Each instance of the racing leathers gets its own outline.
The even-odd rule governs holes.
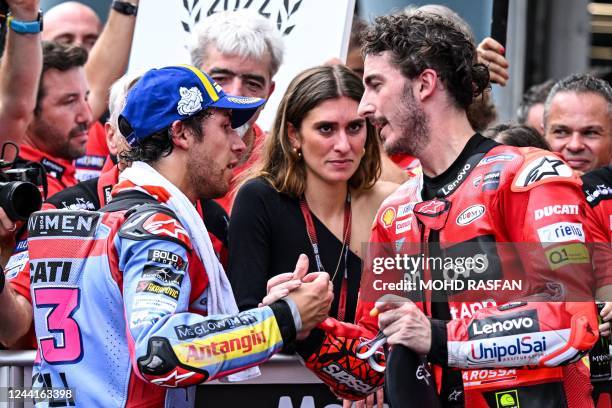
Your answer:
[[[110,202],[112,187],[118,183],[119,173],[119,168],[115,165],[96,178],[92,178],[60,191],[43,203],[43,210],[59,209],[96,211]],[[227,239],[228,217],[223,208],[212,199],[198,200],[197,209],[202,217],[207,229],[216,254],[223,266],[227,267]],[[27,235],[25,229],[18,234],[15,248],[4,269],[7,282],[18,294],[24,297],[31,303],[30,288],[30,275],[27,239]],[[30,329],[26,335],[18,341],[18,347],[36,349],[37,345],[33,329]]]
[[[612,242],[612,165],[608,165],[596,170],[589,172],[582,176],[584,196],[588,205],[587,210],[587,217],[586,221],[593,236],[595,254],[594,259],[595,274],[598,288],[608,285],[612,285],[612,271],[610,267],[612,256],[612,249],[610,245]]]
[[[375,336],[378,321],[369,314],[375,300],[384,294],[380,281],[393,270],[374,271],[375,257],[390,258],[404,254],[423,259],[473,258],[472,264],[438,266],[423,262],[416,269],[399,271],[403,279],[417,284],[408,296],[431,320],[432,340],[428,361],[433,364],[440,401],[444,406],[492,407],[592,407],[588,369],[579,360],[597,340],[597,321],[592,295],[594,285],[588,250],[584,243],[589,241],[588,231],[583,227],[585,212],[579,180],[564,162],[551,153],[536,149],[501,146],[477,134],[472,137],[453,165],[437,178],[411,178],[382,204],[374,224],[357,311],[357,321],[366,337]],[[358,342],[319,331],[310,336],[317,338],[299,349],[309,367],[338,394],[346,398],[357,399],[380,384],[382,374],[365,368],[356,355]],[[428,283],[453,283],[438,290],[426,287]],[[339,350],[338,357],[329,359],[330,350]],[[505,289],[504,283],[518,285]],[[405,381],[416,381],[413,374]],[[478,264],[478,259],[486,261],[486,265]]]
[[[69,388],[76,391],[71,400],[62,402],[84,407],[154,407],[167,406],[183,406],[193,404],[194,395],[178,387],[185,387],[224,376],[264,362],[294,338],[299,324],[292,304],[281,300],[270,305],[233,315],[207,315],[207,299],[210,290],[208,275],[185,229],[171,210],[157,203],[145,203],[151,199],[129,197],[130,209],[121,208],[122,200],[135,192],[125,187],[102,212],[61,210],[36,212],[30,219],[28,243],[30,252],[31,290],[36,332],[39,346],[33,377],[33,387]],[[145,204],[134,207],[135,200]]]

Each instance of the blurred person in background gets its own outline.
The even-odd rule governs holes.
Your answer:
[[[85,155],[88,138],[88,130],[93,120],[87,99],[88,89],[83,67],[87,58],[87,53],[83,48],[64,45],[46,41],[43,45],[43,67],[39,82],[36,104],[31,114],[19,153],[20,160],[40,162],[47,172],[48,197],[77,183],[73,161]]]
[[[99,37],[102,30],[102,23],[96,12],[89,6],[79,2],[73,1],[65,1],[49,9],[44,16],[45,23],[43,33],[43,41],[55,41],[64,44],[78,46],[83,48],[90,52]]]
[[[536,131],[533,127],[524,125],[504,123],[505,124],[499,124],[484,131],[482,135],[494,140],[499,143],[510,146],[523,147],[535,147],[546,150],[551,150],[550,146],[541,134]]]
[[[531,86],[523,95],[522,100],[517,110],[517,121],[521,124],[530,126],[544,136],[544,106],[548,95],[555,83],[553,79]]]

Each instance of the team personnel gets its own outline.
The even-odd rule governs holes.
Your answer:
[[[579,181],[570,168],[556,156],[538,149],[503,146],[474,133],[466,116],[466,108],[488,84],[488,73],[483,65],[477,64],[475,46],[448,19],[420,11],[409,14],[379,17],[365,40],[365,91],[359,111],[380,128],[386,151],[414,154],[423,165],[424,179],[406,183],[383,204],[376,219],[371,242],[387,243],[391,252],[429,258],[468,256],[487,259],[487,266],[466,267],[460,270],[427,264],[415,270],[415,281],[468,282],[519,280],[523,287],[516,292],[494,291],[465,291],[458,286],[437,291],[410,291],[411,300],[381,302],[377,304],[378,320],[370,315],[371,302],[380,296],[371,283],[362,285],[358,312],[360,324],[371,337],[379,326],[389,345],[405,347],[437,367],[433,375],[423,365],[406,367],[402,373],[388,371],[387,376],[437,384],[440,405],[477,407],[498,406],[543,407],[571,406],[578,407],[592,406],[590,381],[585,366],[571,363],[587,352],[597,339],[597,321],[592,296],[592,270],[585,242],[589,240],[583,221],[585,211]],[[342,395],[357,398],[377,387],[382,379],[354,354],[344,352],[341,359],[318,358],[340,348],[361,352],[357,342],[319,333],[321,346],[301,350],[310,368]],[[351,373],[351,382],[340,379],[338,364]],[[517,248],[500,245],[505,242],[519,243]],[[592,300],[583,302],[565,302],[569,299]]]
[[[275,87],[274,77],[283,61],[284,46],[280,33],[267,19],[249,10],[239,10],[216,13],[200,21],[195,29],[190,47],[191,63],[208,74],[230,94],[250,97],[269,98]],[[241,131],[246,147],[239,164],[233,168],[234,177],[227,195],[217,200],[229,214],[230,213],[237,186],[237,181],[241,173],[252,166],[259,158],[266,135],[255,122],[260,114],[256,113]]]
[[[119,183],[114,187],[110,204],[101,212],[71,211],[45,211],[34,214],[29,230],[29,243],[34,313],[40,361],[34,368],[33,387],[78,387],[72,402],[80,406],[185,406],[193,404],[193,395],[177,389],[228,375],[263,362],[301,334],[307,333],[327,316],[331,302],[331,286],[328,274],[318,274],[287,297],[268,306],[239,313],[223,270],[214,254],[203,223],[193,205],[199,197],[218,197],[227,191],[232,172],[244,144],[234,129],[246,123],[262,103],[263,99],[228,96],[205,74],[193,67],[181,66],[148,71],[130,90],[118,124],[131,149],[123,154],[131,166],[122,172]],[[295,272],[302,275],[308,262],[301,257]]]
[[[584,74],[573,74],[559,81],[554,85],[549,93],[545,104],[544,115],[544,130],[546,139],[554,152],[559,152],[570,167],[581,174],[609,164],[612,159],[612,87],[606,81]]]
[[[43,66],[35,109],[20,148],[20,158],[26,161],[36,161],[41,163],[47,172],[48,196],[76,184],[75,171],[72,161],[84,155],[88,138],[87,131],[92,121],[91,111],[86,99],[88,90],[83,70],[87,55],[84,49],[76,47],[70,47],[56,43],[43,43]]]

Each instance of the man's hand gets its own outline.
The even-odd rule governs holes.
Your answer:
[[[12,254],[15,247],[15,236],[18,225],[17,223],[12,221],[6,214],[3,208],[0,207],[0,266],[4,267],[6,263]]]
[[[32,21],[36,19],[40,8],[39,5],[39,0],[6,0],[9,7],[9,10],[16,20]]]
[[[407,299],[392,295],[385,295],[375,304],[374,315],[378,313],[379,328],[387,338],[387,343],[392,346],[396,344],[401,344],[417,353],[421,355],[425,355],[430,351],[431,345],[431,328],[429,319],[423,313],[413,302]]]
[[[376,395],[376,408],[383,408],[384,404],[384,388],[380,388],[374,393],[369,395],[365,400],[357,401],[351,401],[343,398],[343,403],[342,408],[352,408],[354,405],[354,408],[375,408],[374,402],[374,398]]]
[[[490,81],[498,84],[502,86],[505,86],[509,76],[508,72],[509,64],[504,56],[505,50],[502,45],[491,37],[487,37],[477,46],[478,62],[487,66],[490,74]]]
[[[305,254],[301,254],[298,259],[294,272],[283,273],[275,276],[268,280],[267,285],[267,294],[259,305],[260,307],[269,305],[282,298],[288,295],[291,291],[296,289],[300,286],[308,271],[309,262],[308,258]],[[315,277],[311,277],[308,281],[312,281]]]
[[[287,296],[289,299],[293,300],[298,308],[302,322],[302,329],[297,338],[303,338],[305,334],[309,333],[316,325],[320,323],[328,317],[329,312],[333,298],[333,286],[330,280],[329,274],[325,272],[318,272],[309,274],[298,288],[290,292]]]
[[[606,337],[610,337],[611,332],[610,327],[610,320],[612,320],[612,302],[606,302],[606,303],[600,314],[604,322],[604,323],[599,326],[600,336]]]

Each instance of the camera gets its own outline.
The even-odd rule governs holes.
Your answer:
[[[12,145],[18,153],[18,146],[11,142],[8,142],[3,145],[0,160],[0,207],[3,208],[9,218],[13,221],[25,221],[34,212],[40,210],[42,203],[42,196],[38,186],[43,186],[46,190],[46,174],[45,170],[40,163],[24,161],[18,158],[18,154],[15,154],[15,159],[9,162],[5,160],[5,150],[8,145]]]

